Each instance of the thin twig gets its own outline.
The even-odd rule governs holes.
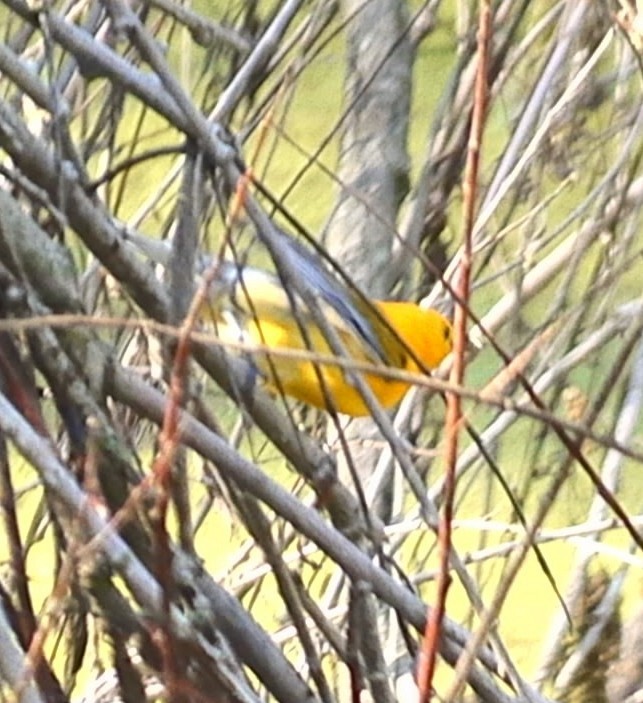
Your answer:
[[[465,172],[463,182],[464,200],[462,230],[464,240],[457,288],[458,300],[455,308],[453,364],[450,375],[451,384],[463,386],[465,368],[467,335],[466,330],[472,260],[472,236],[475,220],[476,199],[482,137],[487,108],[487,91],[488,55],[491,36],[492,18],[489,0],[482,0],[479,11],[478,40],[478,58],[471,126]],[[438,532],[439,556],[439,572],[436,591],[436,603],[428,618],[418,673],[419,699],[421,703],[429,701],[432,695],[433,679],[443,618],[446,611],[446,602],[450,581],[451,535],[459,434],[462,424],[461,397],[457,394],[447,393],[447,414],[445,422],[445,474],[443,509]]]

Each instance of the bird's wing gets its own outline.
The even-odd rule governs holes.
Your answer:
[[[225,310],[232,313],[238,321],[240,329],[247,320],[257,320],[289,327],[296,325],[317,329],[319,328],[310,310],[298,294],[287,292],[278,276],[260,269],[225,260],[215,263],[216,268],[208,293],[207,304],[214,319],[222,319],[221,313]],[[381,361],[388,362],[389,358],[372,324],[360,310],[350,293],[317,262],[293,249],[294,255],[293,263],[316,295],[321,312],[346,346],[351,356],[374,362]],[[373,316],[378,313],[368,310]]]
[[[382,322],[378,309],[370,302],[341,282],[325,268],[319,258],[315,254],[285,233],[282,233],[286,248],[293,264],[320,299],[322,310],[329,321],[346,334],[354,335],[361,341],[365,359],[375,362],[379,361],[389,363],[390,355],[383,338],[383,331],[388,332],[384,336],[392,336],[386,324]]]

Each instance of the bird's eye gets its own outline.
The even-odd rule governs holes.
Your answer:
[[[445,341],[449,341],[451,338],[451,330],[450,326],[446,325],[445,325],[443,329],[443,333]]]

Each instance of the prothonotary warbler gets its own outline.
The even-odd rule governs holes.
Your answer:
[[[377,300],[370,302],[332,276],[309,256],[301,256],[297,249],[292,249],[298,269],[315,295],[320,310],[338,338],[349,359],[413,372],[437,367],[452,348],[452,326],[443,315],[433,309],[422,309],[415,303]],[[332,349],[314,316],[297,293],[286,291],[279,277],[263,270],[222,260],[217,266],[206,300],[204,314],[214,321],[218,336],[225,341],[242,342],[284,350],[308,350],[324,355],[333,355]],[[253,361],[271,389],[322,409],[327,409],[330,404],[339,412],[354,416],[371,414],[357,386],[351,380],[351,372],[338,366],[276,355],[254,354]],[[384,377],[375,373],[363,373],[363,379],[384,408],[394,407],[409,388],[409,383]]]

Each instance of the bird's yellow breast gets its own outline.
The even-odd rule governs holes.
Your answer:
[[[333,407],[339,412],[355,416],[368,415],[370,410],[352,380],[351,371],[346,371],[338,366],[272,355],[260,354],[255,361],[271,387],[276,391],[322,409]],[[392,334],[387,324],[380,321],[378,331],[385,340],[384,347],[391,367],[418,372],[422,366],[434,369],[451,350],[451,326],[442,315],[432,310],[424,311],[412,303],[382,301],[377,303],[378,308],[396,334]],[[309,317],[304,320],[305,335],[293,316],[278,315],[250,322],[245,330],[247,341],[277,349],[311,350],[323,355],[332,355],[331,348],[318,326]],[[365,373],[362,377],[382,406],[388,408],[397,404],[409,388],[409,383],[390,379],[374,373]],[[359,339],[342,328],[335,330],[349,358],[359,362],[372,362]]]

